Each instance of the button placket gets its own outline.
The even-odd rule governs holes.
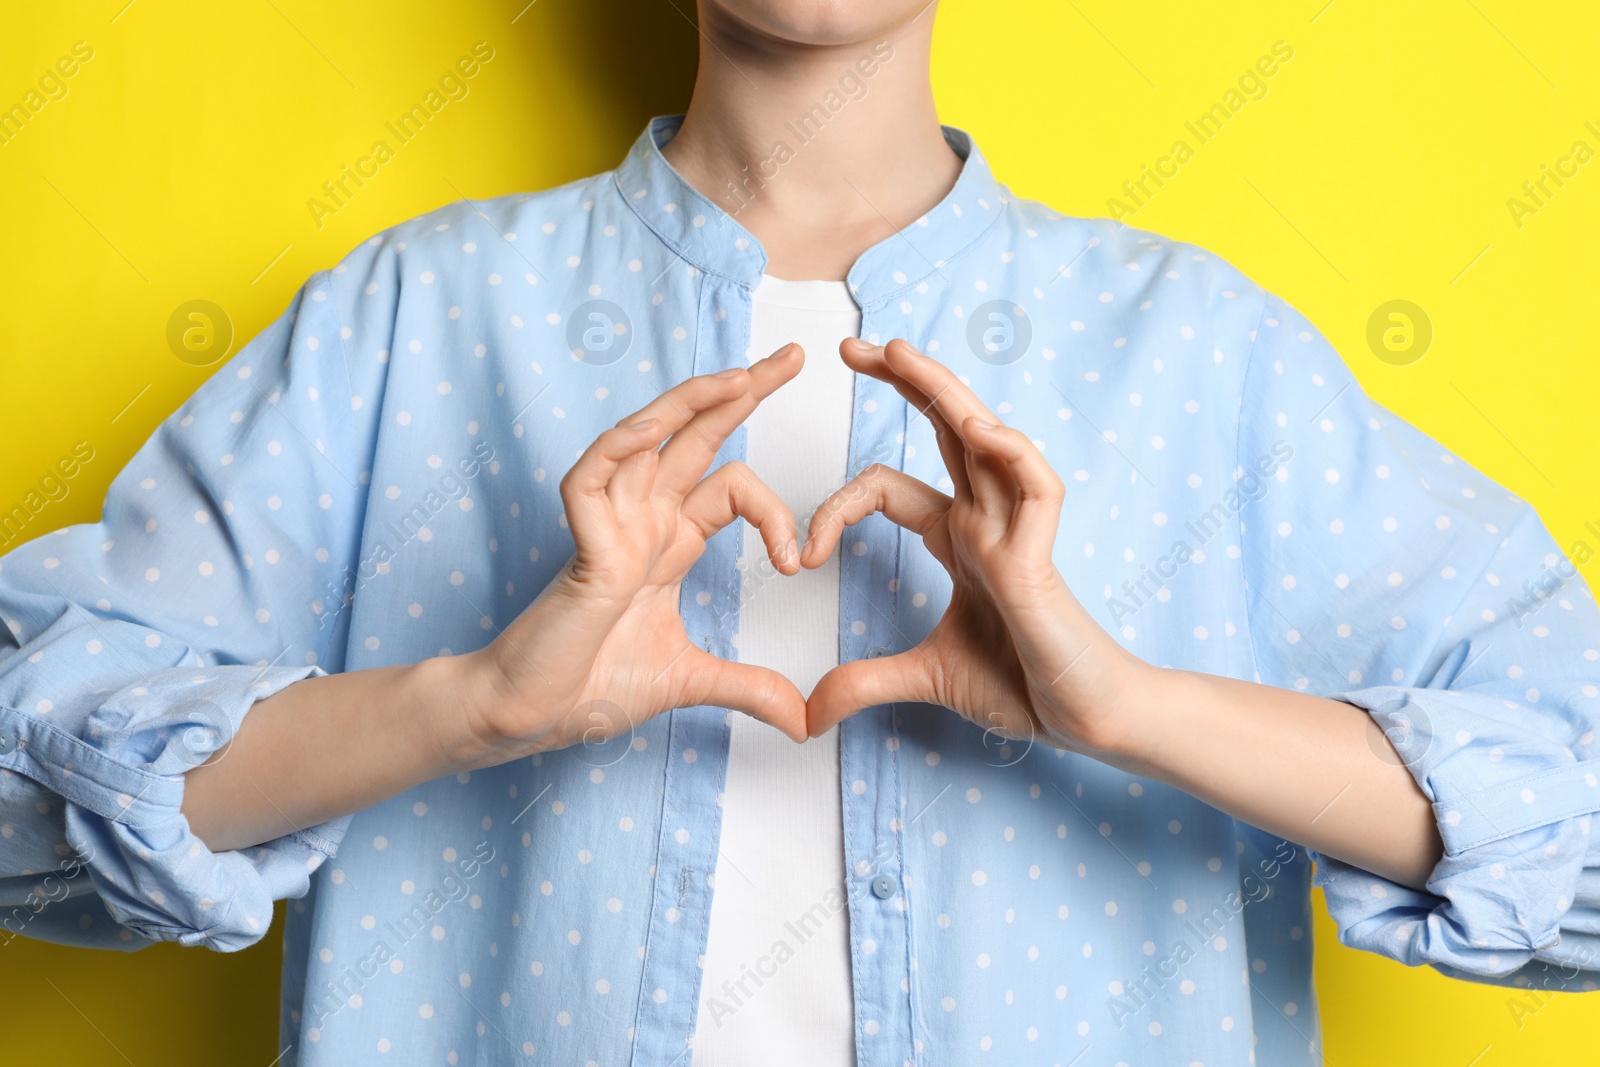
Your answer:
[[[840,725],[841,792],[844,827],[858,1067],[897,1067],[916,1058],[910,1004],[909,917],[900,864],[897,752],[892,707],[866,708]],[[870,516],[855,528],[850,550],[841,552],[840,647],[842,660],[883,657],[897,647],[895,595],[902,532],[882,516]],[[889,385],[858,375],[848,471],[854,476],[875,462],[901,467],[907,407]],[[863,336],[871,337],[879,322],[871,307],[863,308]]]

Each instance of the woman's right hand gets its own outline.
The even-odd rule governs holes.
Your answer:
[[[771,670],[715,657],[689,641],[679,611],[682,581],[703,552],[708,538],[741,516],[758,528],[774,567],[787,576],[799,571],[795,519],[784,502],[743,463],[729,462],[705,476],[724,440],[754,411],[759,402],[797,374],[805,359],[799,345],[790,344],[750,367],[688,379],[599,436],[562,480],[561,493],[575,545],[574,556],[540,595],[494,642],[474,654],[473,673],[485,682],[468,706],[474,733],[486,750],[482,766],[527,754],[605,740],[669,709],[706,704],[744,711],[801,742],[807,738],[805,699],[788,679]]]

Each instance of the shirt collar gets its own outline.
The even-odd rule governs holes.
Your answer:
[[[616,184],[625,201],[674,253],[699,270],[725,276],[750,289],[759,284],[768,256],[757,239],[734,217],[689,185],[660,152],[684,121],[682,114],[652,118],[615,172]],[[1011,195],[995,178],[975,141],[964,130],[942,125],[945,140],[964,161],[955,185],[929,213],[860,254],[846,280],[862,308],[888,299],[934,275],[943,275],[946,264],[975,240],[997,219]]]

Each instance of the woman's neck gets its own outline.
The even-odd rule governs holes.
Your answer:
[[[842,280],[861,252],[906,226],[938,203],[956,181],[962,162],[943,139],[928,75],[932,11],[863,40],[815,46],[775,39],[729,17],[713,4],[701,5],[701,53],[693,95],[680,131],[661,151],[690,184],[736,218],[760,240],[768,256],[767,273],[783,278]]]

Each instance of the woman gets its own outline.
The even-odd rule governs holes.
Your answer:
[[[702,63],[687,115],[653,120],[617,170],[537,195],[452,205],[379,235],[309,281],[291,307],[163,426],[112,486],[104,520],[23,546],[2,562],[0,604],[11,639],[0,669],[0,800],[6,901],[19,903],[41,873],[72,863],[71,895],[36,909],[22,932],[78,943],[132,946],[163,939],[234,950],[264,935],[274,899],[289,896],[283,1034],[298,1063],[400,1062],[968,1063],[987,1050],[1016,1063],[1301,1063],[1320,1059],[1308,937],[1312,855],[1347,942],[1462,976],[1556,988],[1593,988],[1598,614],[1532,511],[1368,399],[1304,317],[1205,251],[1099,220],[1068,219],[1007,193],[967,134],[938,124],[927,79],[932,7],[702,0]]]

